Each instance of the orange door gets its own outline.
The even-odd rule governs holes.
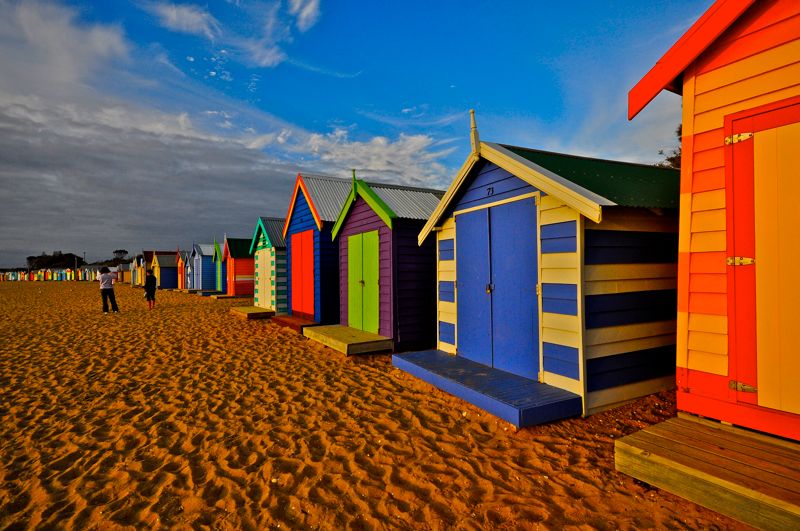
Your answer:
[[[291,266],[292,314],[300,314],[310,318],[314,318],[314,254],[313,229],[291,235]]]
[[[800,241],[796,235],[800,223],[800,177],[800,97],[786,102],[732,116],[726,133],[733,142],[730,147],[731,165],[727,195],[729,235],[728,240],[730,363],[730,379],[737,401],[800,415],[800,335],[794,330],[800,317],[800,285],[797,266],[800,261]]]

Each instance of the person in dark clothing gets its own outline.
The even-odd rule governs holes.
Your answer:
[[[157,287],[157,281],[152,269],[148,269],[146,273],[146,277],[144,286],[145,294],[145,299],[148,303],[148,307],[151,311],[155,304],[155,295]]]
[[[110,300],[112,311],[118,314],[118,307],[116,302],[113,284],[117,277],[116,273],[111,273],[108,267],[103,266],[99,271],[98,280],[99,281],[103,307],[103,313],[107,314],[109,310],[108,304]]]

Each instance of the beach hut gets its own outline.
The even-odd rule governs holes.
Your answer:
[[[116,283],[130,282],[130,265],[126,263],[123,263],[118,265],[116,269],[117,277]]]
[[[278,313],[284,313],[288,312],[287,291],[287,276],[286,245],[282,233],[285,220],[281,218],[265,217],[259,217],[252,238],[249,251],[254,257],[254,306]]]
[[[677,407],[681,415],[616,442],[615,457],[617,469],[759,528],[796,529],[800,523],[800,472],[783,466],[799,459],[800,446],[785,439],[800,441],[800,337],[794,330],[799,316],[800,286],[796,278],[800,249],[795,231],[800,224],[800,148],[800,3],[795,0],[717,0],[629,92],[628,118],[632,119],[663,89],[682,95],[682,153],[679,245],[677,347]],[[662,437],[663,449],[652,445],[652,436]],[[784,439],[753,433],[755,429]]]
[[[156,278],[156,284],[159,289],[173,289],[177,288],[178,282],[176,256],[173,251],[165,251],[167,252],[155,251],[151,267]]]
[[[214,291],[216,288],[216,268],[213,262],[214,244],[200,244],[194,243],[192,249],[191,257],[193,273],[193,282],[190,289],[201,291]]]
[[[298,330],[305,326],[313,324],[333,324],[339,322],[339,295],[338,244],[331,238],[331,230],[352,187],[351,180],[300,173],[297,177],[283,229],[283,236],[287,245],[289,316],[276,316],[272,321],[290,326]]]
[[[227,265],[223,258],[224,242],[222,247],[214,237],[213,244],[212,261],[215,272],[215,278],[214,289],[218,292],[223,294],[227,293]]]
[[[223,260],[226,270],[227,294],[233,296],[252,296],[254,293],[254,259],[253,255],[250,251],[251,243],[251,239],[226,237],[223,250]]]
[[[133,286],[137,285],[137,263],[138,257],[134,256],[129,264],[128,263],[129,269],[129,283]]]
[[[635,117],[663,88],[683,95],[683,120],[677,361],[678,409],[785,437],[800,439],[800,338],[793,330],[799,314],[800,286],[794,277],[800,253],[792,227],[800,226],[800,180],[796,179],[800,161],[800,2],[790,1],[717,1],[629,92],[629,118]]]
[[[444,192],[434,190],[365,182],[354,177],[349,194],[330,233],[339,246],[339,292],[340,310],[339,325],[312,327],[304,330],[305,335],[347,354],[429,348],[434,345],[436,337],[436,246],[433,238],[427,239],[422,246],[417,246],[417,236],[437,206]]]
[[[393,364],[520,427],[580,414],[586,415],[674,385],[676,289],[678,172],[652,166],[589,158],[479,141],[473,115],[472,152],[418,237],[419,245],[434,239],[437,247],[438,349],[394,356]]]
[[[187,270],[188,252],[178,249],[176,252],[177,278],[177,288],[181,290],[189,289],[187,283]]]

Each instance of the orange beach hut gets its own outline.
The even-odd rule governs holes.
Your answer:
[[[717,0],[629,92],[629,119],[634,118],[663,88],[683,96],[678,298],[677,363],[677,409],[800,441],[800,336],[794,329],[799,317],[800,286],[796,275],[800,254],[796,230],[800,223],[800,179],[796,178],[800,167],[800,35],[800,3],[796,0]]]

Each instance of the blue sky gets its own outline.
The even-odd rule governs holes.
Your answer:
[[[469,152],[468,109],[475,108],[481,139],[578,154],[643,162],[656,162],[659,150],[674,147],[674,129],[680,119],[680,98],[662,94],[633,122],[626,122],[626,92],[710,4],[712,0],[596,1],[591,2],[377,1],[286,0],[277,2],[215,1],[205,3],[148,1],[0,1],[0,142],[0,185],[9,198],[0,216],[0,266],[23,265],[25,256],[43,251],[86,252],[89,259],[107,258],[113,249],[174,248],[224,235],[250,236],[257,215],[285,215],[291,186],[298,170],[346,176],[350,167],[367,179],[445,188]]]

